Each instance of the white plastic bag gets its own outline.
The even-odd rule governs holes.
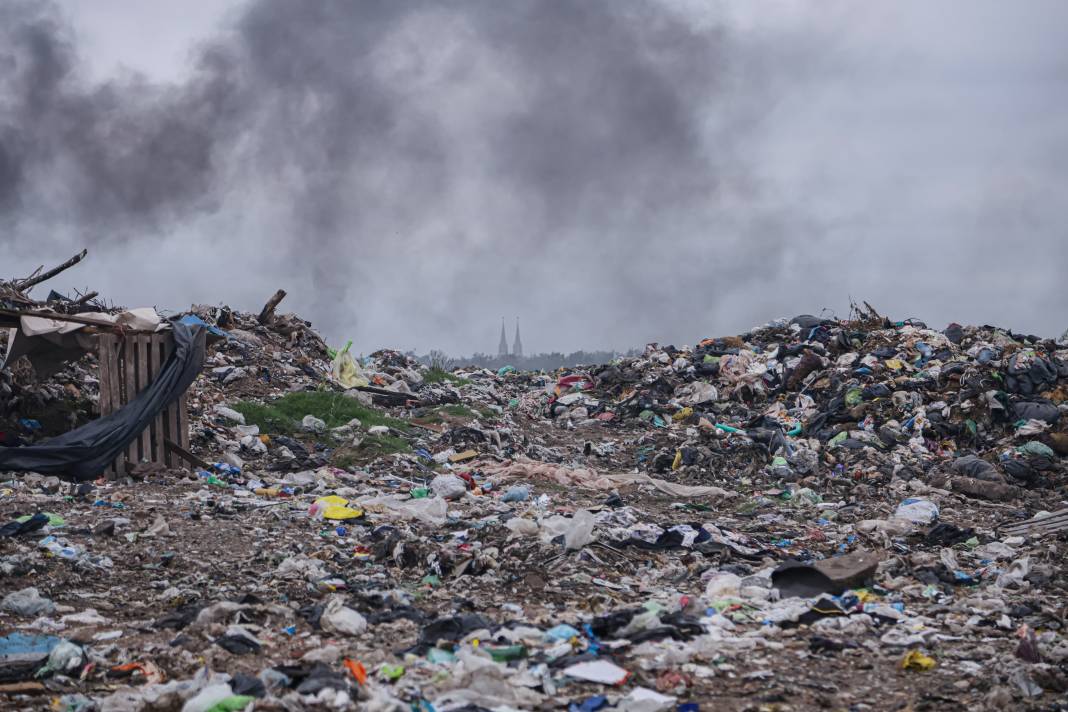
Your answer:
[[[340,596],[335,596],[328,601],[320,618],[320,624],[324,631],[338,633],[346,635],[358,635],[366,631],[368,624],[365,618],[358,612],[344,605],[344,598]]]
[[[461,478],[455,475],[449,474],[442,474],[435,477],[430,484],[430,488],[434,495],[443,499],[450,500],[459,499],[466,493],[467,489],[465,481]]]
[[[572,519],[568,530],[564,533],[565,541],[565,548],[568,550],[577,550],[582,548],[589,544],[593,538],[593,530],[595,522],[595,516],[587,510],[582,509],[577,511]]]
[[[939,509],[938,505],[928,499],[920,498],[907,498],[901,502],[895,511],[894,516],[897,518],[903,519],[918,525],[930,524],[935,522],[939,516]]]

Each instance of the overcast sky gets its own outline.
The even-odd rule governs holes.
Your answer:
[[[127,0],[4,0],[0,19],[0,274],[17,277],[88,246],[89,260],[48,286],[93,288],[119,303],[180,309],[195,302],[255,310],[279,286],[291,294],[284,304],[311,320],[337,344],[350,337],[365,354],[379,347],[495,352],[501,316],[521,318],[527,351],[631,347],[655,340],[685,344],[796,313],[847,312],[850,297],[866,300],[892,317],[996,324],[1045,335],[1061,334],[1068,319],[1068,4],[1062,1],[710,2],[703,0],[364,0],[185,0],[178,4]]]

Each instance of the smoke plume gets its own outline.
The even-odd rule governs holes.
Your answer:
[[[0,228],[12,275],[87,245],[92,257],[67,278],[132,305],[220,301],[253,310],[279,286],[292,293],[288,303],[337,340],[353,337],[362,352],[384,345],[463,352],[493,349],[500,316],[522,316],[528,349],[634,346],[655,339],[685,343],[793,312],[843,307],[851,293],[899,316],[994,321],[1050,333],[1064,327],[1028,305],[1068,296],[1052,260],[1065,264],[1064,122],[1040,121],[1031,113],[1065,108],[1046,96],[1063,87],[1064,58],[1030,15],[1007,26],[993,3],[960,24],[948,40],[932,31],[902,46],[878,39],[884,27],[921,31],[933,11],[918,5],[857,16],[835,4],[818,19],[801,11],[769,25],[733,5],[640,0],[360,0],[254,0],[214,37],[205,37],[181,81],[162,83],[133,73],[95,82],[84,73],[77,32],[49,1],[9,0],[0,7]],[[973,42],[995,23],[1004,29],[986,61]]]

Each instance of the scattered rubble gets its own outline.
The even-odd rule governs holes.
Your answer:
[[[705,339],[693,348],[651,345],[638,357],[550,373],[430,369],[394,350],[356,359],[347,348],[332,352],[305,321],[275,314],[282,293],[258,315],[209,306],[187,312],[218,334],[188,395],[192,453],[206,467],[137,466],[125,479],[82,482],[10,472],[0,484],[0,692],[8,706],[78,711],[288,709],[455,710],[564,708],[578,710],[1056,708],[1068,690],[1068,640],[1065,636],[1065,461],[1068,451],[1068,345],[986,326],[931,329],[917,321],[891,322],[869,309],[844,321],[805,316],[773,322],[740,336]],[[0,444],[35,442],[94,416],[94,357],[88,354],[45,381],[13,368],[0,376]],[[69,422],[24,425],[45,402],[65,407]]]

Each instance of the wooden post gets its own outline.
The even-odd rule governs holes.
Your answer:
[[[285,297],[287,293],[283,290],[279,289],[264,306],[258,317],[258,322],[263,325],[269,324],[273,319],[275,310],[278,305]]]

